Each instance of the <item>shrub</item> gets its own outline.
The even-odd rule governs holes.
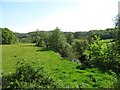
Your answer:
[[[3,74],[3,84],[2,88],[4,89],[9,88],[11,89],[18,88],[22,89],[27,88],[50,88],[50,87],[54,88],[58,86],[57,82],[55,82],[51,76],[48,73],[47,74],[43,68],[45,66],[37,63],[39,62],[28,62],[24,60],[20,61],[18,61],[16,66],[16,70],[15,73]]]
[[[61,47],[61,51],[59,52],[61,55],[61,56],[66,58],[70,60],[74,59],[76,56],[71,45],[70,44],[66,42],[67,43],[63,43],[63,45]]]
[[[100,37],[95,36],[96,40],[94,43],[89,45],[89,49],[84,53],[88,56],[89,60],[88,58],[88,63],[93,67],[97,67],[103,70],[107,70],[111,69],[115,71],[119,71],[120,62],[120,58],[119,56],[114,49],[115,49],[114,47],[115,45],[111,43],[112,44],[108,44],[104,43],[101,39],[100,41]]]

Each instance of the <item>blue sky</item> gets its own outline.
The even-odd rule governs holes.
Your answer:
[[[72,32],[79,31],[87,31],[95,29],[101,29],[110,28],[114,27],[113,20],[117,14],[118,12],[118,1],[120,0],[68,0],[64,1],[62,0],[56,1],[52,0],[52,1],[45,0],[35,1],[37,0],[31,1],[33,0],[27,0],[25,3],[25,0],[22,3],[22,0],[18,2],[15,2],[15,0],[2,0],[1,4],[0,2],[2,17],[2,22],[0,22],[0,27],[6,27],[10,29],[15,32],[19,32],[24,33],[32,31],[35,31],[36,29],[49,31],[47,30],[53,30],[56,26],[60,28],[63,31],[74,31]]]

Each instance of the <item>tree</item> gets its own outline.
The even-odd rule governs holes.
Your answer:
[[[86,58],[86,56],[84,54],[85,50],[87,49],[87,45],[88,45],[87,41],[83,40],[75,39],[72,45],[73,47],[74,52],[76,53],[77,59],[79,59],[82,64],[85,60]]]
[[[40,38],[39,37],[41,36],[41,32],[39,31],[34,31],[36,32],[31,32],[29,33],[31,37],[30,39],[32,42],[33,43],[38,43],[38,42]]]
[[[32,43],[33,42],[31,38],[31,35],[28,33],[15,33],[17,40],[18,41],[24,43]]]
[[[73,49],[73,47],[68,43],[66,42],[62,44],[61,49],[61,56],[65,57],[65,58],[70,60],[75,59],[76,59],[76,55]]]
[[[51,33],[49,32],[44,32],[43,36],[44,34],[44,39],[45,47],[48,48],[49,48],[49,40]]]
[[[112,70],[118,72],[119,70],[120,63],[119,56],[114,49],[115,45],[114,44],[110,44],[104,43],[102,40],[101,41],[99,36],[95,36],[95,40],[96,39],[94,43],[90,44],[89,43],[89,48],[85,53],[88,57],[88,61],[87,61],[91,67],[97,67],[103,70]]]
[[[50,33],[46,32],[40,32],[39,35],[35,36],[37,37],[37,46],[46,47],[44,48],[49,48],[49,42],[50,34],[52,33],[48,32]]]
[[[58,27],[56,27],[54,31],[53,30],[52,34],[49,39],[49,47],[56,52],[58,52],[61,56],[66,58],[69,59],[73,59],[75,55],[73,51],[72,46],[68,43],[67,42],[65,37],[63,33],[63,31],[62,33]]]
[[[52,35],[51,35],[49,40],[50,44],[49,43],[50,48],[57,52],[61,53],[62,52],[62,48],[61,48],[66,41],[66,40],[63,34],[57,26],[54,31],[52,33]]]
[[[37,44],[36,45],[40,47],[45,47],[44,37],[40,36],[38,36],[36,37],[37,41],[36,40]]]
[[[17,38],[16,37],[14,33],[10,30],[6,28],[3,28],[2,31],[2,44],[9,44],[16,43]]]
[[[118,52],[120,55],[120,16],[117,17],[116,27],[117,31],[116,42]]]
[[[66,34],[66,38],[68,43],[71,45],[73,41],[74,37],[72,33],[70,32]]]
[[[104,64],[103,64],[105,57],[105,53],[106,47],[103,47],[103,43],[104,44],[100,39],[100,37],[97,37],[96,35],[94,36],[96,40],[91,44],[89,44],[89,49],[88,49],[86,54],[87,54],[89,58],[88,61],[90,65],[94,67],[99,67],[97,66],[101,67],[104,67]]]
[[[93,44],[96,40],[96,38],[97,40],[96,35],[98,36],[96,33],[97,30],[92,30],[94,31],[89,31],[88,34],[87,39],[89,44]]]

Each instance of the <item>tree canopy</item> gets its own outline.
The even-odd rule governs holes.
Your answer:
[[[2,32],[2,44],[9,44],[16,43],[17,40],[15,35],[12,31],[7,28],[2,28],[0,29]]]

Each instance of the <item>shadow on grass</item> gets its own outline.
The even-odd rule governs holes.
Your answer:
[[[42,51],[51,51],[51,49],[47,48],[43,48],[39,50],[37,50],[37,52]]]
[[[36,47],[37,46],[33,43],[31,44],[27,43],[29,44],[24,43],[20,45],[23,45],[21,46],[27,47],[32,46]]]

